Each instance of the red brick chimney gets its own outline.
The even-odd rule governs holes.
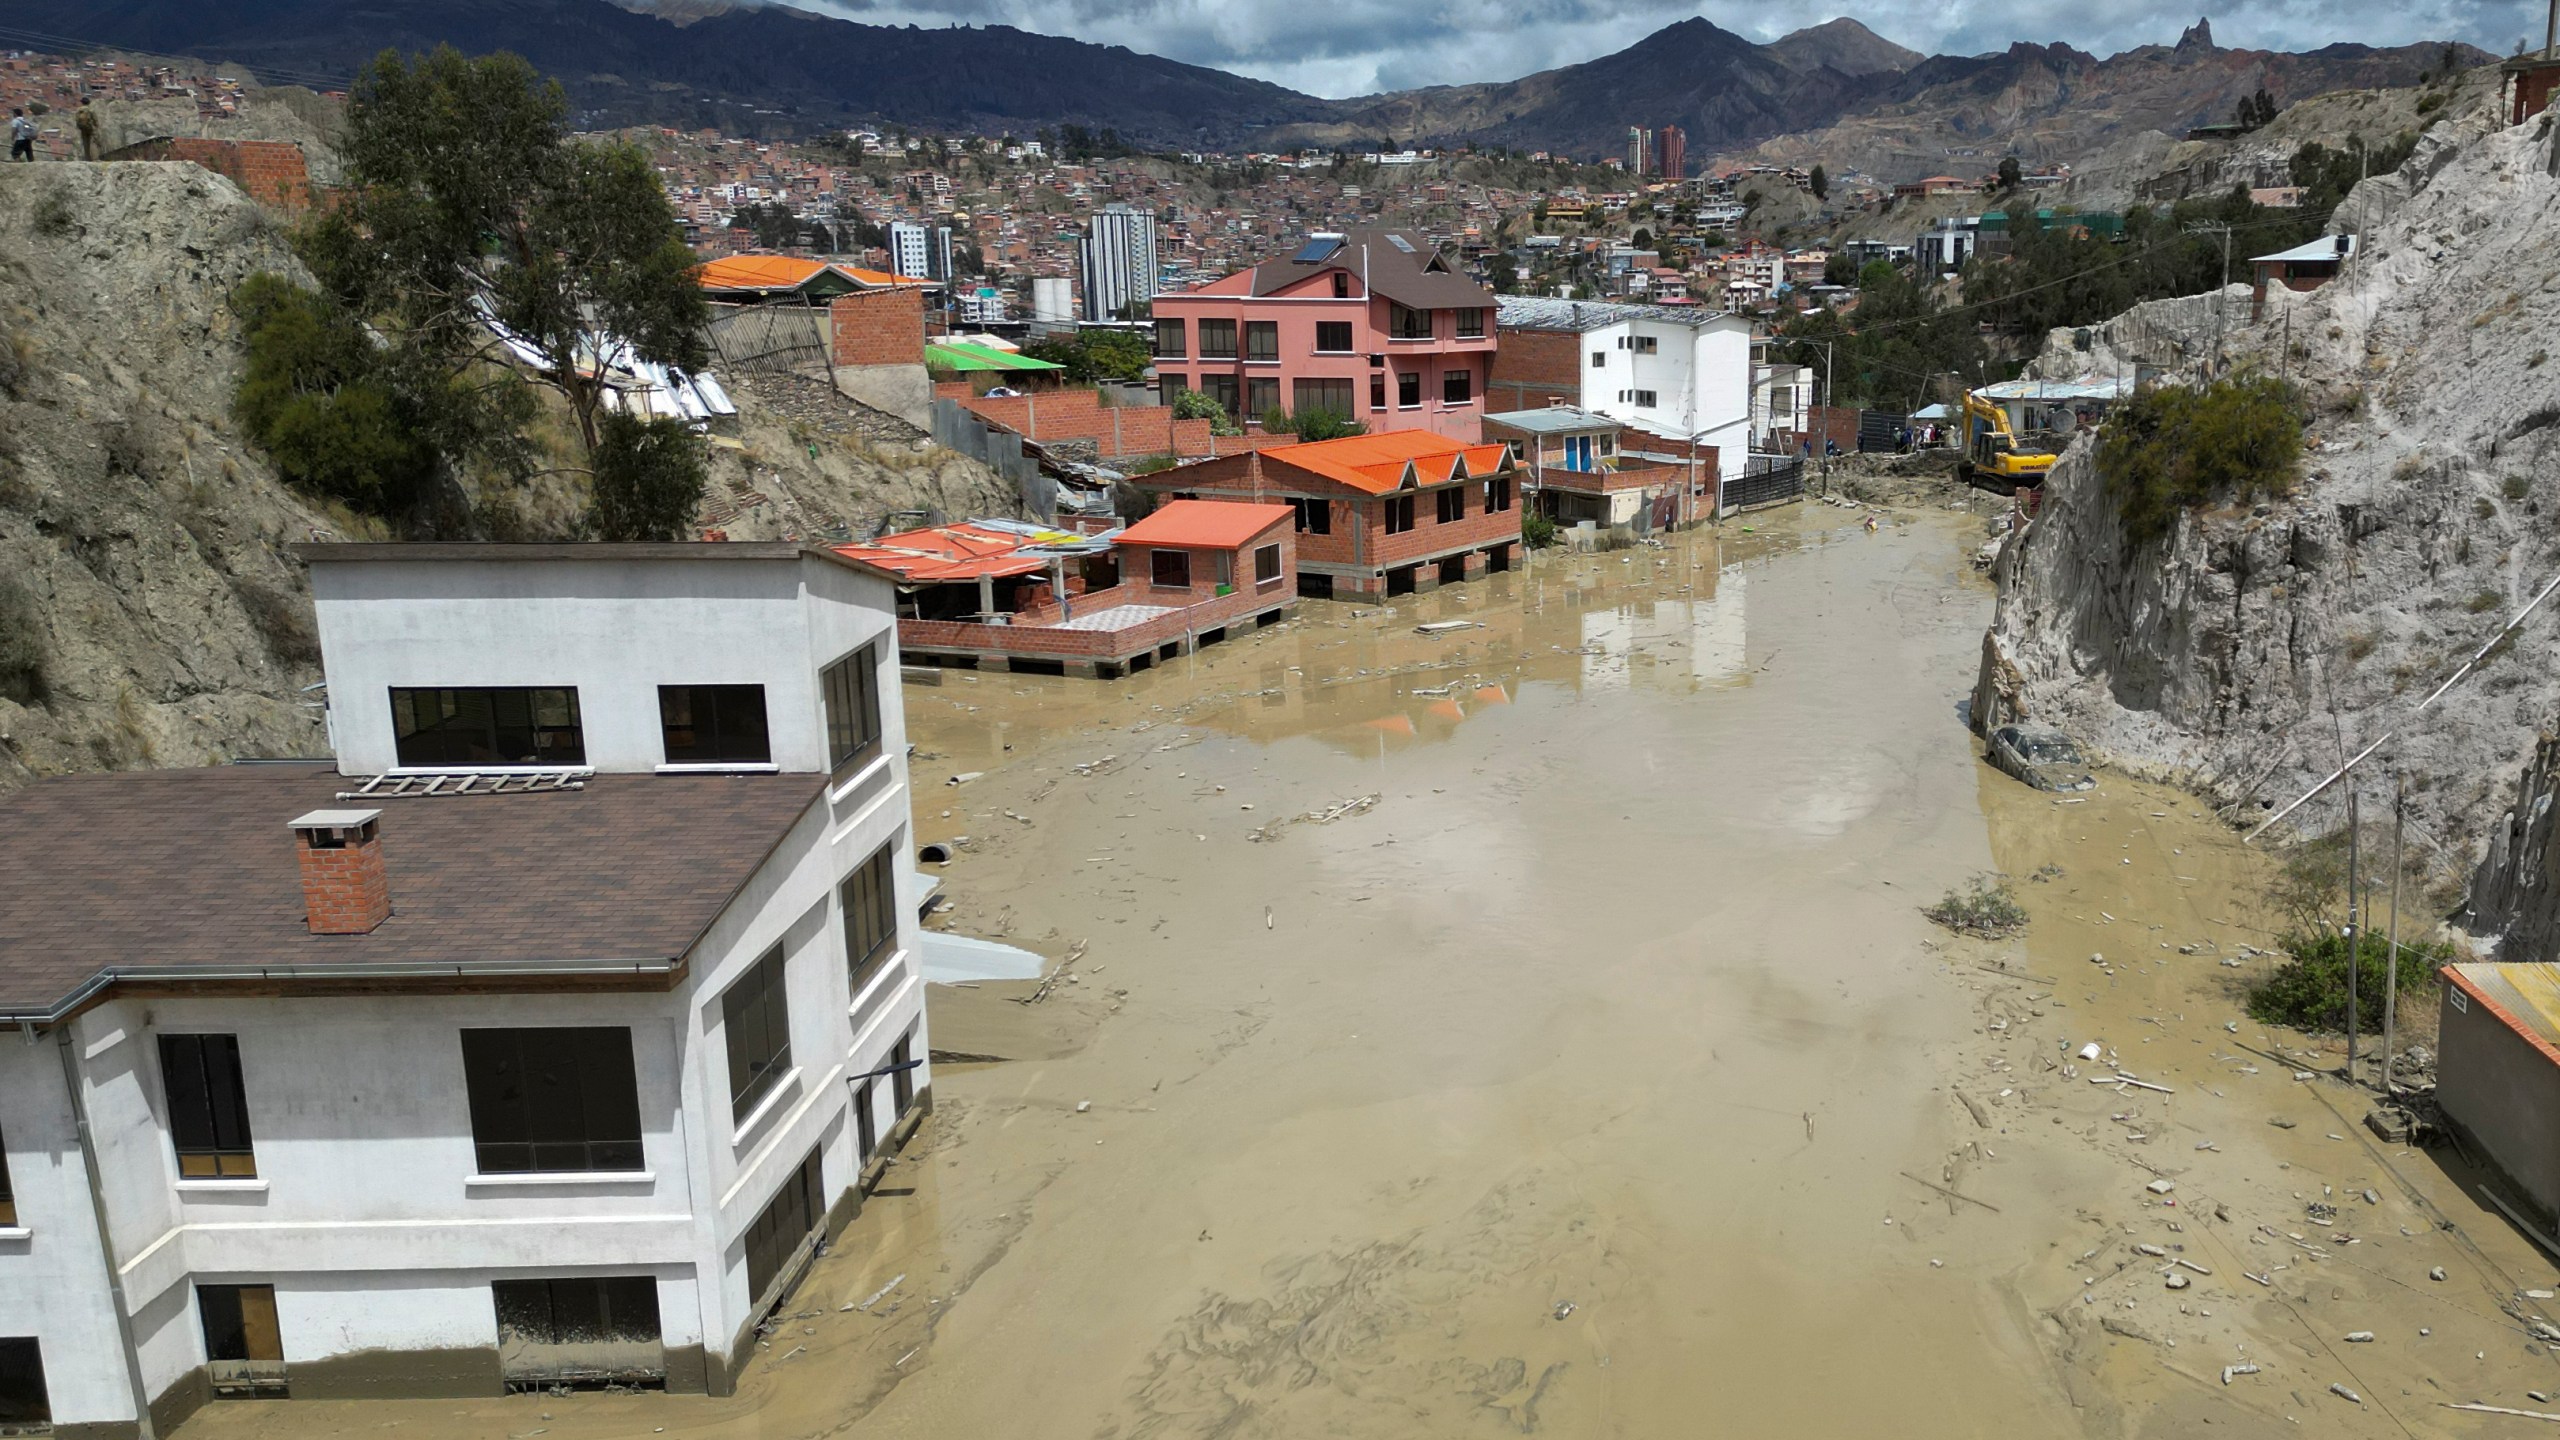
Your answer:
[[[352,935],[370,932],[392,914],[378,832],[379,810],[316,810],[293,820],[309,931],[314,934]]]

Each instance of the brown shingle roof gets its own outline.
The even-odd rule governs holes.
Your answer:
[[[0,1020],[51,1017],[109,973],[288,967],[556,966],[593,961],[671,961],[682,957],[821,790],[820,775],[594,775],[580,791],[383,800],[380,834],[394,915],[365,936],[309,935],[291,820],[311,810],[373,804],[335,799],[350,783],[323,762],[90,775],[44,780],[0,801]]]
[[[1266,261],[1252,269],[1252,294],[1268,295],[1336,267],[1360,275],[1365,264],[1369,287],[1376,293],[1416,309],[1487,308],[1495,303],[1493,293],[1448,270],[1430,241],[1418,233],[1375,227],[1356,227],[1344,233],[1342,247],[1321,264],[1300,264],[1287,257]]]

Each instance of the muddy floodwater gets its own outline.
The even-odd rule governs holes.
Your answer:
[[[933,990],[936,1111],[768,1338],[734,1398],[585,1395],[474,1401],[215,1405],[187,1427],[195,1435],[922,1437],[1904,1436],[2490,1435],[2529,1423],[2443,1408],[2560,1390],[2560,1369],[2524,1327],[2553,1271],[2441,1156],[2380,1143],[2319,1045],[2246,1022],[2236,1000],[2260,943],[2257,858],[2190,799],[2113,775],[2075,804],[2025,789],[1982,765],[1960,719],[1991,597],[1966,564],[1980,521],[1928,508],[1886,517],[1813,506],[1651,550],[1537,558],[1528,569],[1377,608],[1307,602],[1296,620],[1120,684],[956,672],[907,688],[919,841],[960,840],[934,924],[1039,950],[1064,976]],[[2012,874],[2034,919],[2023,940],[1957,940],[1918,911],[1970,875]]]

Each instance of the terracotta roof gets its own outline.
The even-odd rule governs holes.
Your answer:
[[[1258,452],[1266,464],[1275,462],[1301,469],[1372,495],[1388,494],[1409,483],[1419,486],[1438,485],[1456,477],[1461,462],[1466,476],[1492,475],[1507,465],[1508,448],[1500,443],[1471,445],[1421,430],[1401,430],[1345,437],[1331,440],[1265,448]]]
[[[798,289],[828,270],[846,276],[867,287],[933,284],[930,280],[802,257],[762,254],[741,254],[708,261],[694,271],[699,285],[706,290],[778,291]]]
[[[393,916],[359,937],[308,934],[291,819],[346,804],[335,797],[351,783],[323,761],[88,775],[41,780],[0,801],[0,1020],[51,1019],[122,978],[256,980],[293,967],[328,966],[362,975],[369,968],[450,975],[459,967],[558,967],[608,961],[657,968],[683,957],[822,789],[821,775],[591,776],[582,790],[380,801],[381,831]]]
[[[1185,548],[1232,550],[1247,544],[1275,524],[1291,519],[1293,508],[1286,504],[1177,499],[1166,503],[1115,537],[1117,544]]]
[[[892,572],[907,583],[941,583],[1037,573],[1049,569],[1049,557],[1019,554],[1030,541],[1026,536],[964,523],[885,535],[869,543],[835,546],[837,554]]]

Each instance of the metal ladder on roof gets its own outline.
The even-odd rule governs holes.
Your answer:
[[[337,792],[340,800],[510,794],[581,790],[592,772],[578,767],[547,770],[426,774],[385,774],[368,777],[359,788]]]

